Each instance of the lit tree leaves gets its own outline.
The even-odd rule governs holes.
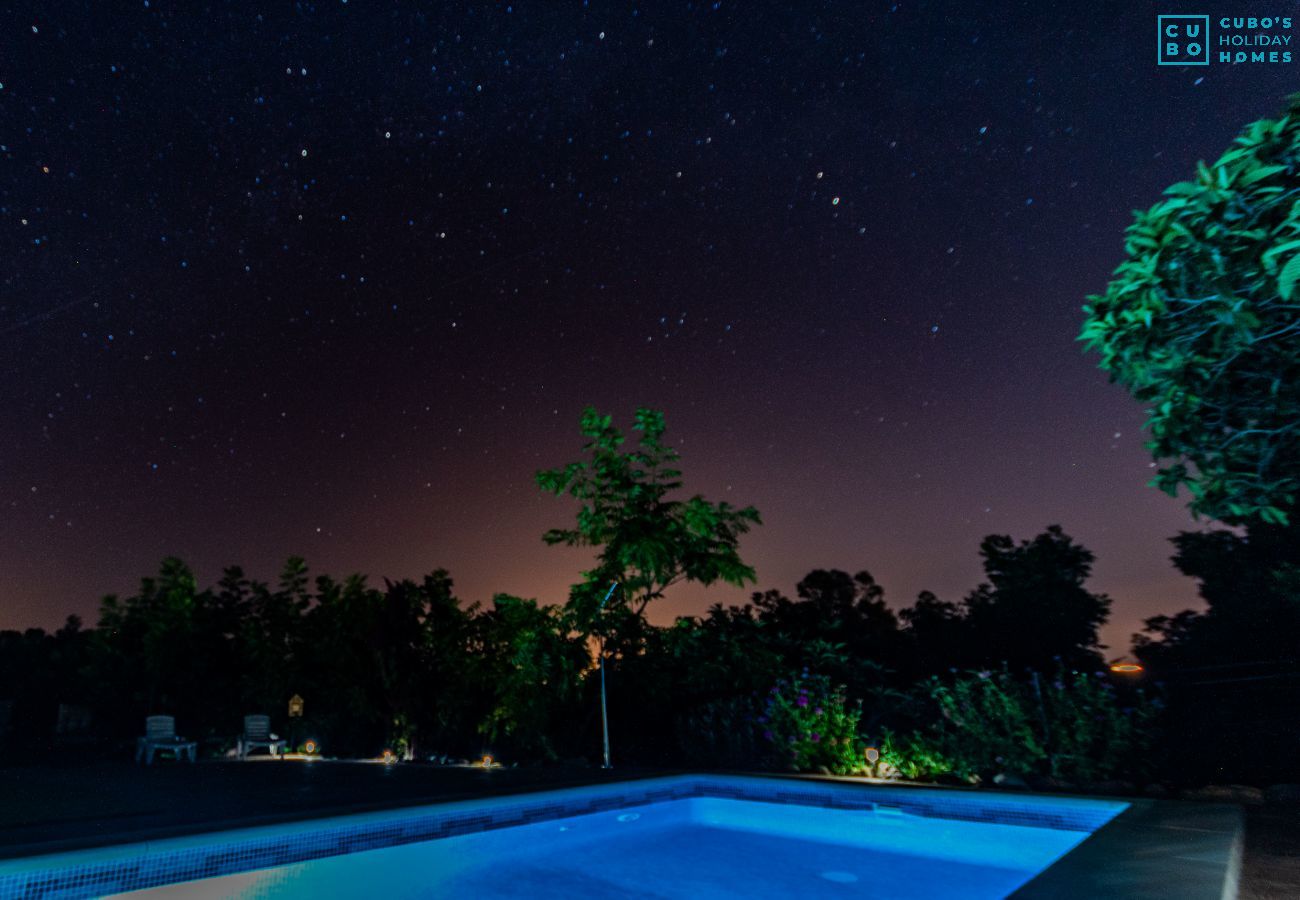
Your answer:
[[[1198,164],[1195,180],[1172,185],[1151,209],[1137,213],[1126,235],[1124,259],[1104,295],[1089,296],[1079,340],[1101,356],[1100,366],[1148,406],[1149,448],[1161,466],[1151,484],[1174,496],[1186,488],[1192,511],[1238,525],[1254,521],[1285,525],[1294,516],[1300,491],[1300,306],[1295,295],[1300,272],[1300,94],[1285,117],[1252,123],[1214,165]]]
[[[625,437],[609,417],[588,406],[580,418],[580,430],[585,439],[583,460],[536,473],[536,482],[543,491],[580,500],[574,528],[549,529],[542,537],[548,544],[599,547],[597,568],[584,573],[585,583],[574,588],[573,600],[580,621],[589,621],[602,594],[601,586],[619,580],[621,587],[619,602],[638,615],[671,585],[684,581],[741,585],[754,580],[754,570],[742,560],[737,549],[740,537],[762,521],[756,509],[709,501],[698,494],[682,501],[671,496],[681,488],[681,472],[677,467],[679,454],[664,443],[665,420],[662,412],[642,407],[636,411],[633,429],[639,434],[635,448],[624,449]]]

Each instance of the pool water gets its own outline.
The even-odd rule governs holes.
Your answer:
[[[916,816],[885,809],[840,809],[711,797],[692,797],[331,857],[150,889],[123,896],[163,898],[198,897],[283,898],[295,897],[472,898],[745,898],[997,898],[1007,896],[1086,838],[1087,831]]]

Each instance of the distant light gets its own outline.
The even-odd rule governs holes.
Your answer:
[[[879,749],[872,747],[868,747],[865,751],[865,757],[868,763],[874,765],[879,760],[880,756]]]
[[[1144,672],[1144,667],[1140,665],[1131,663],[1120,663],[1109,666],[1111,672],[1129,674]]]
[[[386,748],[383,752],[382,759],[385,764],[392,764],[396,762],[396,757],[392,750]]]
[[[305,752],[309,755],[317,753],[318,749],[317,743],[313,740],[309,740],[305,743],[304,748]]]
[[[482,767],[487,768],[491,768],[494,763],[493,757],[490,755],[484,755],[480,763]]]

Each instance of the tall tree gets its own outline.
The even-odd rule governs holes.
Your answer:
[[[1180,571],[1196,580],[1207,607],[1204,612],[1185,611],[1173,616],[1156,616],[1146,621],[1145,633],[1134,636],[1135,649],[1144,662],[1162,672],[1189,667],[1226,666],[1297,659],[1300,654],[1300,535],[1295,528],[1256,525],[1238,533],[1220,530],[1182,533],[1174,539],[1176,551],[1173,560]]]
[[[1199,165],[1195,180],[1170,186],[1163,201],[1137,216],[1127,233],[1126,257],[1103,295],[1089,297],[1080,339],[1101,355],[1100,366],[1148,406],[1149,449],[1162,465],[1153,484],[1174,496],[1184,486],[1190,491],[1192,511],[1232,524],[1287,522],[1295,518],[1300,492],[1300,205],[1300,95],[1296,95],[1282,118],[1253,122],[1213,166]]]
[[[1002,662],[1041,669],[1053,668],[1057,658],[1071,666],[1095,665],[1101,663],[1098,630],[1108,617],[1110,598],[1088,591],[1085,585],[1095,558],[1092,552],[1076,543],[1055,524],[1033,539],[1017,543],[1007,535],[989,535],[979,547],[988,581],[975,589],[964,601],[972,652],[983,664],[994,665]]]
[[[573,635],[560,607],[539,605],[536,601],[497,593],[490,608],[476,619],[480,655],[477,661],[485,674],[492,704],[480,726],[489,748],[498,751],[507,749],[516,756],[557,760],[562,740],[573,741],[572,729],[562,728],[564,714],[572,709],[580,694],[581,674],[590,668],[590,658],[582,640]]]
[[[951,668],[967,668],[971,649],[964,617],[961,609],[957,604],[942,600],[930,591],[921,591],[913,606],[900,610],[899,615],[912,648],[905,668],[913,674],[935,674]]]
[[[882,668],[892,669],[898,665],[902,643],[896,616],[884,603],[884,590],[865,569],[852,576],[845,571],[833,569],[811,571],[796,586],[797,600],[792,600],[775,591],[753,594],[752,602],[758,611],[758,619],[773,633],[770,639],[781,643],[788,662],[810,667],[849,687],[854,696],[862,697],[879,679]]]
[[[756,509],[709,501],[698,494],[683,500],[673,496],[682,486],[678,452],[664,442],[665,421],[662,412],[646,408],[636,409],[634,429],[639,436],[635,449],[624,449],[625,435],[613,425],[612,418],[588,406],[581,415],[580,430],[586,439],[581,460],[536,473],[537,485],[550,494],[575,497],[580,503],[575,527],[548,530],[543,537],[548,544],[598,548],[596,568],[583,573],[585,582],[574,587],[572,601],[580,622],[590,622],[606,586],[614,580],[622,585],[614,603],[624,603],[637,618],[671,586],[688,580],[706,585],[719,581],[739,586],[754,580],[755,572],[739,555],[739,538],[762,520]]]

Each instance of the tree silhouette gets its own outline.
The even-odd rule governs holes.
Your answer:
[[[1007,664],[1049,670],[1057,659],[1072,667],[1091,666],[1101,663],[1098,630],[1108,617],[1110,601],[1105,595],[1090,593],[1085,587],[1095,556],[1054,525],[1034,538],[1017,544],[1007,535],[990,535],[981,542],[980,551],[988,580],[965,598],[965,615],[971,652],[977,662],[987,665]]]

